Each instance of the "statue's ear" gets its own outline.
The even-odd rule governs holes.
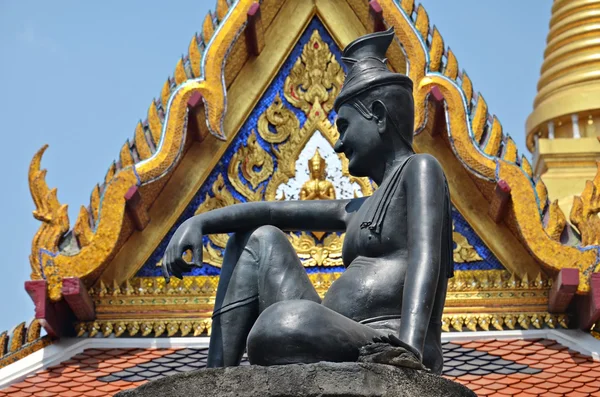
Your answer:
[[[384,103],[379,100],[375,100],[371,106],[371,110],[376,120],[378,127],[378,132],[381,134],[386,131],[387,123],[387,109]]]

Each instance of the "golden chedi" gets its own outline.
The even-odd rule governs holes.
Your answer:
[[[533,153],[534,173],[545,181],[551,201],[559,200],[559,205],[568,218],[571,209],[574,195],[578,195],[584,188],[586,180],[593,180],[597,170],[596,161],[600,156],[600,145],[598,138],[600,129],[600,0],[554,0],[552,7],[552,14],[545,52],[533,110],[526,123],[527,147]]]

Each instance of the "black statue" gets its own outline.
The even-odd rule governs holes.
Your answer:
[[[168,282],[170,274],[179,278],[194,265],[182,260],[182,254],[188,249],[193,251],[193,263],[202,264],[203,234],[232,233],[226,248],[214,308],[208,367],[238,366],[246,347],[250,363],[261,365],[300,363],[357,361],[361,347],[377,340],[403,346],[428,368],[439,375],[443,366],[441,343],[441,321],[447,286],[447,278],[452,276],[452,230],[449,192],[442,168],[433,156],[414,153],[412,147],[414,110],[411,81],[407,76],[390,72],[386,66],[385,53],[395,34],[391,30],[370,34],[355,40],[344,51],[343,60],[349,69],[343,88],[335,102],[338,117],[336,122],[340,135],[334,149],[348,158],[350,173],[356,177],[370,177],[379,187],[372,196],[348,200],[284,201],[242,203],[201,214],[185,221],[178,229],[168,245],[163,262],[163,273]],[[288,239],[282,231],[308,230],[346,232],[343,248],[343,260],[346,270],[332,285],[322,301],[317,294]]]

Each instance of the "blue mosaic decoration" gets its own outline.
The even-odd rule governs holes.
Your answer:
[[[239,194],[231,185],[227,177],[227,168],[232,157],[241,146],[245,146],[252,131],[256,131],[259,117],[273,102],[278,94],[285,107],[294,112],[302,127],[306,121],[306,115],[300,110],[289,104],[285,98],[284,91],[284,83],[297,59],[301,56],[304,46],[309,40],[312,33],[317,30],[324,42],[328,44],[330,50],[334,55],[341,66],[345,68],[341,58],[341,52],[323,25],[318,19],[314,18],[308,26],[274,79],[261,98],[229,147],[181,216],[169,231],[144,265],[137,273],[137,277],[156,277],[161,276],[161,269],[156,265],[162,258],[169,242],[174,233],[183,222],[193,216],[195,212],[204,200],[207,194],[212,195],[211,189],[219,174],[223,177],[226,189],[240,202],[247,202],[246,198]],[[184,275],[218,275],[221,271],[217,267],[204,263],[201,267],[197,267]],[[307,269],[308,273],[321,272],[336,272],[343,271],[343,267],[315,267]],[[257,143],[267,152],[271,152],[270,144],[264,141],[257,132]],[[334,123],[336,115],[332,109],[328,116],[329,121]],[[258,186],[266,187],[269,178]],[[205,235],[204,244],[211,244],[209,239]],[[211,245],[214,248],[222,252],[221,248]],[[278,166],[275,157],[275,170]]]
[[[454,268],[456,270],[504,270],[504,267],[475,232],[472,228],[459,212],[453,207],[452,215],[454,226],[454,230],[464,236],[483,260],[464,263],[455,263]]]

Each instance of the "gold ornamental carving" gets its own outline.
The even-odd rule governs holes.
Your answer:
[[[99,320],[91,322],[79,322],[74,325],[78,337],[94,337],[98,336],[109,337],[128,337],[136,336],[141,337],[210,336],[212,322],[209,314],[205,317],[187,318],[170,318],[166,321],[158,319],[143,321],[137,319]],[[512,330],[522,329],[523,330],[549,328],[553,329],[558,328],[569,329],[569,317],[563,314],[556,315],[545,311],[527,312],[514,311],[505,313],[482,313],[472,314],[467,312],[454,314],[442,314],[442,332],[456,331],[461,332],[467,331]]]
[[[454,230],[454,224],[453,227],[453,239],[456,246],[453,251],[453,259],[455,263],[465,263],[479,261],[484,260],[477,252],[474,248],[468,241],[466,237],[459,233]]]
[[[342,257],[342,246],[345,234],[339,235],[335,233],[328,234],[321,243],[315,241],[314,237],[304,232],[298,235],[291,233],[289,237],[291,243],[305,267],[322,266],[330,267],[331,266],[343,266]]]
[[[600,162],[597,162],[598,171],[593,181],[587,181],[581,196],[575,196],[573,200],[573,204],[570,215],[570,220],[577,228],[581,235],[581,246],[600,245],[600,218],[598,214],[600,211]]]
[[[228,179],[237,191],[246,197],[250,201],[261,201],[262,197],[263,187],[259,187],[259,184],[267,180],[273,173],[274,169],[274,165],[272,157],[258,144],[255,131],[252,131],[245,146],[242,146],[233,156],[229,164],[228,171]],[[249,182],[252,188],[246,185],[240,178],[238,172],[241,172],[242,176]]]
[[[272,144],[278,144],[283,142],[289,138],[291,134],[299,130],[299,120],[292,111],[285,107],[278,93],[272,103],[265,112],[260,115],[257,125],[258,132],[262,139]],[[273,130],[272,132],[269,126],[273,126]]]
[[[314,30],[300,57],[296,61],[284,83],[284,90],[285,96],[289,103],[308,114],[314,105],[320,105],[325,112],[331,111],[334,101],[342,86],[344,79],[344,72],[334,55],[330,50],[328,44],[323,41],[318,31]]]
[[[218,282],[218,276],[188,276],[181,280],[174,278],[168,284],[160,277],[136,277],[120,285],[99,283],[89,291],[97,309],[98,317],[96,321],[77,324],[78,335],[92,337],[98,335],[106,336],[196,336],[210,333],[210,319]],[[455,271],[455,277],[449,280],[447,299],[442,320],[443,331],[464,331],[554,328],[568,328],[568,316],[547,313],[548,296],[552,281],[540,274],[534,279],[522,278],[505,270],[477,270],[473,271]],[[332,284],[342,273],[314,273],[307,275],[322,298]],[[187,315],[182,315],[182,307]],[[340,247],[343,241],[337,241]]]

